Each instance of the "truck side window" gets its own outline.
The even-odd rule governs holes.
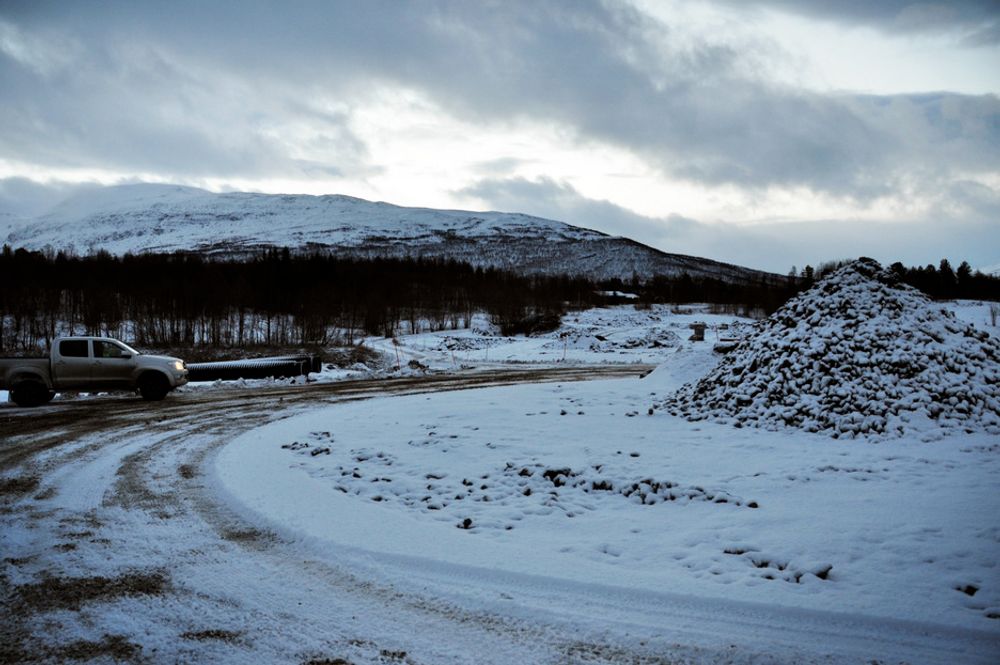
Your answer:
[[[93,340],[94,350],[94,354],[95,358],[123,358],[127,355],[124,349],[118,345],[107,341]]]
[[[73,357],[88,358],[88,340],[64,340],[60,342],[59,349],[60,355],[64,357]]]

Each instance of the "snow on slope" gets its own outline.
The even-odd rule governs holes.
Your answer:
[[[8,237],[12,233],[28,223],[28,221],[21,217],[10,212],[0,211],[0,238]]]
[[[995,572],[997,492],[996,442],[987,434],[961,434],[961,446],[942,446],[905,438],[874,446],[860,440],[831,443],[822,435],[791,431],[773,432],[636,413],[634,406],[672,389],[671,371],[658,371],[644,379],[523,386],[371,400],[322,408],[245,434],[221,451],[215,470],[237,505],[265,517],[277,532],[342,556],[360,556],[381,572],[439,592],[491,598],[504,591],[513,605],[532,602],[523,587],[533,587],[550,602],[553,588],[597,589],[594,593],[626,600],[590,614],[579,605],[564,610],[578,621],[646,621],[662,630],[671,624],[662,608],[682,598],[718,602],[717,617],[729,617],[735,603],[752,602],[763,608],[835,612],[882,635],[845,657],[835,628],[801,647],[830,655],[824,662],[988,662],[957,634],[944,661],[928,652],[901,655],[897,620],[924,621],[929,633],[947,626],[983,631],[997,640],[1000,594]],[[677,354],[682,374],[712,365],[711,353]],[[779,648],[755,620],[763,647]],[[805,662],[780,652],[770,662]],[[523,584],[511,583],[519,574],[532,576]],[[731,638],[723,628],[716,639]]]
[[[899,283],[873,259],[861,259],[841,269],[785,304],[748,337],[713,371],[664,404],[671,411],[694,420],[713,418],[773,429],[792,426],[837,437],[865,435],[896,437],[923,431],[926,437],[938,437],[947,430],[981,431],[1000,435],[1000,340],[981,329],[964,322],[911,287]]]
[[[704,259],[664,253],[623,238],[613,238],[599,232],[522,214],[408,208],[339,195],[315,196],[242,193],[213,193],[194,188],[168,185],[145,184],[110,187],[77,194],[28,225],[9,233],[5,242],[20,248],[71,248],[82,253],[102,249],[113,253],[190,251],[239,255],[265,247],[328,249],[360,256],[419,256],[453,258],[477,264],[517,269],[535,273],[577,273],[599,278],[681,273],[747,280],[767,274]]]

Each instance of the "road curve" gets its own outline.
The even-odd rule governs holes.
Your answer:
[[[996,636],[903,622],[868,622],[862,617],[624,591],[597,585],[590,588],[475,569],[449,569],[444,577],[406,577],[404,568],[275,533],[249,515],[236,512],[211,480],[210,468],[216,452],[247,430],[334,403],[389,395],[478,388],[529,382],[558,382],[638,376],[650,367],[630,365],[505,369],[446,375],[182,393],[154,405],[127,396],[67,401],[34,410],[0,406],[0,663],[88,661],[154,663],[504,663],[808,663],[869,662],[873,654],[910,662],[989,662],[978,657],[1000,649]],[[462,597],[471,584],[480,591],[474,601]],[[956,654],[957,643],[971,650]]]
[[[532,382],[556,382],[637,376],[649,366],[606,366],[511,369],[403,378],[182,393],[152,405],[127,395],[58,402],[34,410],[0,406],[0,550],[3,558],[0,579],[0,662],[32,662],[98,658],[140,662],[550,662],[581,648],[601,663],[604,648],[617,662],[625,647],[583,644],[560,633],[558,625],[538,626],[499,616],[469,615],[432,599],[403,593],[361,573],[314,560],[302,544],[286,542],[232,512],[215,495],[202,470],[216,450],[247,430],[327,404],[386,395],[464,389]]]

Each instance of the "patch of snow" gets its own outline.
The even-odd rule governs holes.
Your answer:
[[[246,433],[221,451],[214,470],[234,504],[294,540],[371,563],[386,579],[417,580],[420,587],[473,596],[492,593],[494,580],[520,574],[546,587],[600,585],[611,595],[647,594],[847,613],[858,623],[903,619],[996,633],[1000,591],[995,576],[999,471],[995,436],[963,433],[959,446],[932,445],[912,438],[889,441],[879,446],[796,431],[739,430],[636,409],[636,403],[650,404],[675,382],[663,368],[643,379],[510,387],[370,400],[327,407]],[[711,353],[695,351],[679,374],[694,373],[699,360],[714,363]]]
[[[637,294],[625,292],[615,290],[613,291],[598,291],[599,294],[607,297],[620,298],[631,300],[638,300],[639,296]]]
[[[693,304],[680,309],[658,304],[645,309],[626,305],[590,309],[566,314],[559,328],[544,334],[506,337],[500,334],[484,315],[476,315],[468,329],[442,331],[400,336],[394,340],[377,337],[367,338],[363,343],[383,354],[394,365],[404,366],[411,360],[433,370],[453,370],[457,368],[488,367],[511,363],[661,363],[682,348],[687,348],[691,322],[702,321],[710,327],[705,342],[696,343],[707,347],[721,337],[738,336],[750,327],[751,320],[727,314],[711,314],[709,305]]]
[[[1000,308],[1000,303],[988,301],[966,300],[956,300],[943,303],[946,307],[952,311],[959,320],[990,332],[996,337],[1000,328],[1000,316],[998,316],[998,323],[994,326],[991,314],[991,308]]]

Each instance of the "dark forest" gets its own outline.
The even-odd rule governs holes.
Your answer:
[[[419,259],[366,259],[294,254],[286,250],[265,250],[251,260],[234,261],[189,254],[148,254],[117,257],[103,251],[87,257],[4,247],[0,256],[0,351],[35,352],[62,333],[108,335],[148,348],[206,347],[225,348],[352,345],[363,335],[394,336],[401,333],[468,327],[474,313],[485,312],[505,335],[554,329],[567,310],[621,302],[606,291],[626,291],[639,295],[638,304],[710,302],[730,311],[769,313],[812,282],[812,272],[783,282],[735,285],[718,280],[662,277],[596,283],[583,278],[527,276],[450,261]],[[942,287],[942,270],[899,269],[902,278],[936,297],[1000,298],[1000,279],[973,274],[963,266]]]

